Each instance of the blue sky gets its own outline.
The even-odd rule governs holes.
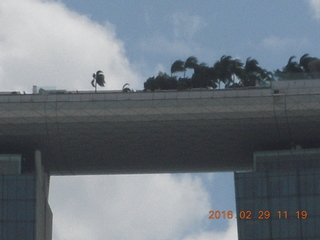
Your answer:
[[[174,60],[181,59],[183,60],[192,55],[196,56],[200,60],[212,65],[223,55],[230,55],[243,61],[248,57],[256,58],[261,66],[271,71],[285,66],[290,56],[294,55],[300,58],[303,54],[308,53],[318,57],[320,53],[317,30],[320,24],[309,1],[305,0],[264,1],[254,0],[237,1],[232,0],[218,1],[164,1],[150,2],[142,0],[130,2],[122,0],[110,3],[102,1],[86,1],[80,4],[75,0],[63,0],[62,2],[75,11],[88,15],[93,20],[103,24],[106,20],[114,25],[117,36],[123,41],[126,52],[130,62],[141,67],[141,74],[145,77],[156,74],[158,70],[170,71],[170,66]]]
[[[262,67],[272,71],[285,66],[290,56],[295,55],[298,61],[303,54],[308,53],[314,57],[320,57],[319,39],[320,11],[320,0],[248,0],[238,1],[234,0],[196,1],[187,0],[167,1],[151,1],[143,0],[129,1],[119,0],[115,1],[93,0],[88,1],[70,0],[1,0],[0,5],[0,75],[1,91],[16,90],[31,92],[33,85],[42,86],[53,86],[58,89],[81,90],[93,90],[90,84],[92,73],[100,69],[106,74],[106,89],[120,89],[126,83],[130,83],[132,88],[142,89],[145,80],[161,71],[169,73],[171,64],[178,59],[184,60],[192,55],[211,66],[223,55],[230,55],[243,61],[250,57],[257,59]],[[203,173],[205,174],[100,176],[51,177],[50,203],[54,214],[54,240],[149,239],[203,240],[214,239],[227,240],[236,239],[236,230],[235,221],[223,220],[208,220],[209,211],[235,211],[233,173]]]

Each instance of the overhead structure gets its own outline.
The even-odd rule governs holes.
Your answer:
[[[154,173],[231,171],[253,169],[253,151],[262,151],[293,148],[298,145],[304,148],[317,148],[320,142],[320,80],[296,80],[275,82],[268,88],[248,88],[213,90],[149,92],[111,93],[104,92],[94,93],[82,93],[11,95],[0,95],[0,136],[1,154],[21,154],[26,160],[22,162],[22,170],[32,168],[34,151],[41,150],[45,171],[53,175]]]

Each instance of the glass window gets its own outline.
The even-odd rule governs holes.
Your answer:
[[[34,240],[35,238],[35,222],[33,221],[28,221],[25,223],[26,235],[27,236],[29,236],[25,239],[28,240]]]
[[[282,227],[280,223],[280,220],[278,219],[274,219],[276,220],[271,220],[271,225],[272,239],[276,238],[280,238],[282,237],[281,234],[281,227]]]
[[[25,207],[25,205],[24,201],[16,201],[14,208],[15,207],[16,216],[16,220],[25,220],[26,216]]]
[[[235,183],[236,197],[244,197],[244,189],[243,178],[241,177],[242,176],[236,173],[235,176]]]
[[[2,206],[1,208],[2,212],[1,218],[4,220],[7,220],[7,217],[8,213],[7,215],[8,209],[8,205],[7,207],[8,201],[6,200],[2,200],[1,205],[2,203],[1,207]]]
[[[291,219],[283,219],[283,222],[285,222],[285,226],[284,226],[287,230],[287,235],[286,235],[289,239],[289,237],[296,238],[300,240],[301,230],[300,226],[301,226],[299,221],[301,220],[297,219],[294,219],[295,218]]]
[[[15,235],[14,233],[15,239],[25,239],[25,223],[21,222],[16,222],[15,226],[17,230],[18,228],[19,230],[20,231],[15,231]]]
[[[270,198],[269,201],[269,207],[268,211],[270,211],[272,213],[277,213],[278,211],[282,211],[281,208],[281,200],[278,198]]]
[[[0,199],[0,223],[3,219],[5,206],[4,205],[3,200]]]
[[[310,218],[304,219],[299,220],[301,221],[302,231],[302,236],[307,237],[312,237],[316,236],[315,233],[315,229],[317,225],[317,223],[313,217],[308,217]]]
[[[299,181],[297,177],[295,176],[289,176],[288,179],[288,195],[298,195],[299,189]]]
[[[259,197],[262,196],[267,196],[267,183],[266,178],[262,178],[258,177],[254,179],[254,195]]]
[[[288,176],[284,178],[283,179],[283,183],[284,183],[282,191],[283,195],[288,196],[292,195],[296,195],[298,194],[297,183],[297,178],[294,176]]]
[[[315,177],[315,194],[319,194],[320,196],[320,171]]]
[[[5,202],[6,208],[6,219],[9,220],[17,220],[17,201],[16,201],[8,200],[10,201],[5,201],[6,203]]]
[[[315,187],[314,176],[312,175],[304,175],[300,176],[300,191],[302,195],[307,195],[314,194],[315,192]]]
[[[8,240],[15,240],[17,239],[15,235],[15,232],[17,232],[17,228],[15,223],[13,222],[4,222],[3,225],[3,239]]]
[[[16,190],[16,181],[10,180],[4,180],[3,184],[4,188],[4,199],[14,199],[17,197],[15,196]]]
[[[244,204],[242,209],[239,209],[239,211],[251,211],[252,213],[256,210],[254,209],[255,205],[256,201],[257,203],[256,199],[250,198],[249,200],[249,198],[245,200],[244,203],[246,204]]]
[[[256,228],[256,224],[254,220],[243,220],[244,224],[245,234],[245,236],[241,236],[245,239],[254,239],[255,235]]]
[[[245,184],[245,188],[244,193],[245,191],[245,196],[243,197],[253,197],[254,195],[254,183],[252,178],[248,179],[247,179]]]
[[[25,204],[26,208],[25,209],[26,215],[26,219],[29,220],[35,220],[35,210],[36,212],[35,203],[36,205],[35,200],[31,201],[29,200],[30,201],[26,201]]]
[[[320,227],[317,226],[319,225],[317,225],[314,230],[315,236],[318,236],[319,238],[320,234]],[[319,214],[317,218],[316,216],[314,219],[315,224],[318,224],[320,220]]]
[[[270,227],[269,225],[271,220],[269,219],[267,220],[256,220],[255,229],[256,229],[254,239],[270,239]]]
[[[27,195],[26,188],[27,190],[27,185],[26,183],[28,182],[21,180],[23,181],[18,181],[16,187],[17,187],[16,190],[16,198],[19,199],[26,199]]]
[[[282,188],[283,188],[282,186],[283,184],[278,177],[272,177],[268,179],[268,195],[271,196],[279,196],[281,193]]]
[[[320,196],[315,196],[314,201],[316,203],[314,207],[314,215],[318,217],[320,222]]]
[[[314,216],[315,214],[315,206],[320,204],[316,202],[314,196],[305,196],[301,198],[301,202],[300,207],[302,209],[298,209],[295,211],[307,211],[309,216]]]
[[[268,203],[268,199],[266,198],[256,198],[253,202],[254,207],[254,211],[257,216],[259,215],[258,212],[261,211],[269,211]]]
[[[283,212],[287,211],[287,212],[288,218],[290,214],[294,213],[298,210],[299,204],[299,199],[296,197],[281,197],[283,198],[278,198],[278,210],[276,210],[276,212],[279,211]]]
[[[28,199],[35,199],[35,181],[33,180],[31,181],[27,181],[26,184],[27,184],[26,191],[26,195]]]
[[[3,183],[1,179],[0,182],[0,199],[3,199],[4,195],[3,187]]]
[[[290,219],[280,219],[278,220],[280,227],[279,225],[280,229],[280,234],[279,238],[280,237],[286,238],[289,237],[291,228],[290,225]]]

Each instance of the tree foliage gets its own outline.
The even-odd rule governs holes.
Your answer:
[[[314,78],[319,77],[320,69],[320,68],[316,67],[319,63],[319,59],[314,57],[310,57],[309,54],[305,54],[300,58],[299,62],[293,60],[297,57],[291,56],[288,61],[287,65],[280,70],[279,69],[275,71],[275,76],[280,80],[284,80],[297,79],[295,80],[304,79],[310,79]]]
[[[105,85],[105,78],[103,72],[100,70],[99,70],[95,73],[93,73],[93,81],[92,79],[91,84],[94,88],[95,86],[95,91],[97,91],[97,85],[102,86],[100,87],[104,87]]]
[[[274,80],[297,79],[307,79],[320,77],[320,59],[314,57],[310,57],[309,54],[305,54],[301,57],[299,62],[295,61],[295,56],[290,57],[286,65],[281,70],[277,69],[276,71],[268,71],[260,66],[258,61],[252,57],[247,58],[245,64],[239,59],[234,59],[228,55],[224,55],[210,67],[205,63],[199,63],[198,59],[194,56],[188,57],[185,61],[177,60],[171,65],[171,76],[165,73],[159,72],[158,76],[148,78],[144,84],[144,89],[152,91],[161,90],[169,90],[174,89],[181,90],[185,90],[193,88],[217,88],[222,83],[226,88],[239,87],[244,87],[265,86],[269,82]],[[185,74],[187,69],[193,69],[193,73],[191,77],[186,77]],[[179,72],[183,72],[183,78],[179,78],[173,74]]]
[[[170,90],[177,89],[177,82],[176,77],[172,77],[165,73],[159,72],[157,77],[152,77],[148,78],[146,82],[144,84],[144,89],[147,90],[153,91],[160,90]]]
[[[171,76],[173,73],[180,72],[185,72],[185,70],[186,70],[184,66],[185,64],[184,62],[180,60],[177,60],[172,64],[171,69]]]

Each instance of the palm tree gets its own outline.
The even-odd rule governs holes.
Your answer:
[[[243,85],[247,87],[250,86],[254,86],[258,83],[261,84],[265,82],[265,80],[271,80],[272,76],[271,77],[270,72],[268,72],[264,69],[259,66],[259,62],[257,60],[250,57],[246,59],[246,61],[241,78],[241,81]]]
[[[181,60],[177,60],[172,64],[171,69],[171,75],[176,72],[184,72],[184,78],[185,76],[185,71],[186,71],[185,67],[185,63]]]
[[[291,56],[288,61],[287,65],[284,67],[283,67],[282,71],[278,70],[277,70],[275,74],[281,79],[299,79],[304,74],[304,70],[303,69],[299,63],[295,61],[292,60],[297,57],[293,56]],[[300,60],[301,62],[301,59]],[[303,60],[302,61],[303,63]]]
[[[192,87],[199,88],[206,88],[211,87],[215,88],[217,87],[216,82],[217,80],[216,73],[213,67],[208,67],[206,63],[202,63],[194,67],[194,74],[193,74],[191,79],[192,85]]]
[[[122,92],[123,92],[127,93],[133,91],[129,88],[129,84],[127,83],[125,84],[124,84],[122,88]]]
[[[185,62],[184,67],[185,69],[189,68],[190,69],[195,69],[198,65],[198,59],[196,57],[192,56],[190,56]]]
[[[258,61],[249,57],[248,59],[247,57],[246,63],[244,68],[245,72],[243,80],[243,85],[246,86],[255,86],[257,81],[259,80],[259,73],[261,70],[261,68],[257,65],[259,65]]]
[[[318,76],[318,75],[314,73],[317,72],[315,67],[316,63],[318,59],[314,57],[310,57],[309,54],[304,54],[300,59],[299,63],[292,60],[296,57],[295,56],[291,56],[286,66],[284,67],[283,67],[282,71],[278,70],[276,71],[276,75],[282,79],[303,79],[314,78]]]
[[[220,60],[215,63],[213,67],[215,70],[219,83],[219,89],[221,80],[226,86],[230,86],[233,82],[234,81],[233,76],[237,72],[238,75],[239,70],[235,71],[237,68],[241,67],[241,63],[240,60],[236,59],[237,60],[233,60],[231,56],[229,56],[223,55],[220,59]]]
[[[232,82],[233,84],[237,83],[235,81],[235,75],[238,79],[242,79],[241,78],[243,74],[243,63],[238,59],[234,59],[232,62],[230,69],[230,70],[232,74]]]
[[[319,59],[314,57],[310,57],[309,54],[305,54],[300,58],[300,62],[299,63],[302,69],[303,69],[307,76],[305,77],[310,78],[315,78],[319,77]]]
[[[313,78],[320,78],[320,59],[316,59],[318,58],[315,59],[312,61],[308,63],[308,65],[310,69],[310,73],[312,74]]]
[[[299,66],[300,64],[300,66],[304,71],[304,72],[308,73],[310,72],[309,63],[316,59],[317,58],[310,57],[309,54],[304,54],[300,59]]]
[[[95,92],[97,92],[97,84],[102,87],[104,87],[105,82],[104,77],[104,75],[102,71],[100,70],[99,69],[96,73],[96,75],[94,72],[93,77],[94,78],[91,82],[92,86],[95,87]]]

